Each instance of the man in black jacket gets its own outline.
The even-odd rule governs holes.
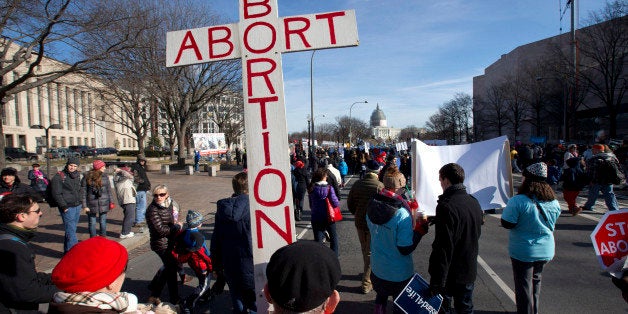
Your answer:
[[[0,201],[0,260],[4,261],[0,271],[0,313],[38,313],[39,303],[47,303],[51,301],[54,293],[58,291],[50,279],[50,274],[38,273],[34,263],[34,252],[28,242],[34,237],[42,211],[30,195],[24,195],[10,194],[3,197]]]
[[[51,181],[52,196],[58,205],[59,212],[62,218],[65,230],[64,245],[64,253],[67,251],[78,242],[76,232],[82,208],[82,204],[80,194],[80,184],[81,178],[78,169],[79,161],[78,157],[70,157],[67,162],[65,168],[54,176]]]
[[[453,163],[448,163],[439,170],[439,179],[443,192],[438,201],[435,219],[435,237],[429,262],[430,288],[433,294],[442,294],[444,298],[442,307],[446,314],[451,311],[452,303],[457,313],[473,313],[473,307],[472,297],[477,271],[477,259],[483,214],[479,202],[472,196],[468,194],[463,184],[465,176],[464,170],[460,165]]]

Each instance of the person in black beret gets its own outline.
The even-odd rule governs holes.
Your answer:
[[[278,249],[271,257],[266,269],[267,283],[264,288],[265,297],[273,307],[276,314],[287,313],[333,313],[340,300],[340,296],[336,288],[341,276],[340,264],[336,255],[331,249],[319,243],[311,241],[298,241]]]

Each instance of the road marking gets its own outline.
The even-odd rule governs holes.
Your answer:
[[[297,239],[301,239],[305,234],[306,233],[307,233],[310,228],[311,230],[311,224],[307,224],[309,225],[305,226],[303,230],[297,235]]]
[[[511,300],[516,305],[515,294],[508,286],[492,269],[478,254],[477,259],[477,261],[495,282],[504,292]]]

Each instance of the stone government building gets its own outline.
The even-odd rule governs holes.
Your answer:
[[[495,123],[496,117],[494,105],[488,104],[493,87],[510,80],[526,72],[530,66],[537,66],[556,59],[558,48],[569,57],[572,48],[570,32],[520,46],[506,54],[485,69],[483,74],[473,78],[473,123],[477,139],[484,140],[499,136]],[[570,142],[589,143],[601,139],[596,137],[600,134],[608,134],[609,125],[608,111],[605,105],[596,97],[590,91],[583,100],[582,105],[578,106],[575,116],[576,121],[571,127],[569,134]],[[556,143],[563,138],[564,109],[558,109],[561,111],[545,112],[541,124],[541,136],[546,136],[548,143]],[[532,111],[527,111],[521,120],[518,137],[515,139],[512,124],[507,124],[502,130],[502,135],[508,135],[511,140],[520,140],[528,143],[531,136],[536,136],[536,128]],[[614,139],[628,139],[628,95],[624,94],[617,115],[617,135]],[[563,83],[565,79],[547,72],[538,74],[536,78],[527,77],[542,91],[548,91],[553,86]],[[559,106],[565,106],[567,87],[559,87],[552,92],[562,94],[563,103]],[[580,38],[582,31],[591,28],[603,27],[609,21],[593,25],[576,31],[576,38]],[[628,76],[625,56],[624,65],[620,78],[625,84]],[[624,16],[618,19],[624,28],[627,24],[628,17]],[[544,109],[550,106],[550,99],[543,99]],[[579,64],[586,62],[594,62],[580,56]],[[512,95],[512,90],[509,90],[507,97]],[[628,52],[624,46],[624,57]],[[503,101],[502,109],[507,106]],[[521,83],[517,80],[515,84]]]
[[[374,139],[381,139],[385,141],[393,140],[397,140],[401,130],[396,128],[387,126],[387,120],[386,116],[380,108],[378,103],[376,108],[371,115],[370,119],[371,135]]]

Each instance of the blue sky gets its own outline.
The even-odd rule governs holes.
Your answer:
[[[422,127],[431,115],[437,112],[439,106],[453,98],[455,93],[462,92],[472,95],[472,77],[483,74],[485,68],[518,46],[560,34],[561,25],[564,33],[570,31],[569,12],[560,21],[559,4],[564,8],[566,0],[436,0],[278,0],[280,17],[353,9],[356,13],[360,45],[356,47],[321,50],[316,52],[313,60],[314,114],[316,123],[334,123],[336,117],[348,115],[351,103],[367,100],[368,104],[353,105],[352,116],[367,122],[377,103],[386,114],[389,126],[401,128],[411,125]],[[310,67],[311,51],[283,54],[283,71],[288,132],[307,130],[307,117],[310,112]],[[238,21],[238,0],[212,0],[209,5],[230,24]],[[597,11],[604,7],[604,0],[579,0],[579,23],[584,26],[590,11]]]

